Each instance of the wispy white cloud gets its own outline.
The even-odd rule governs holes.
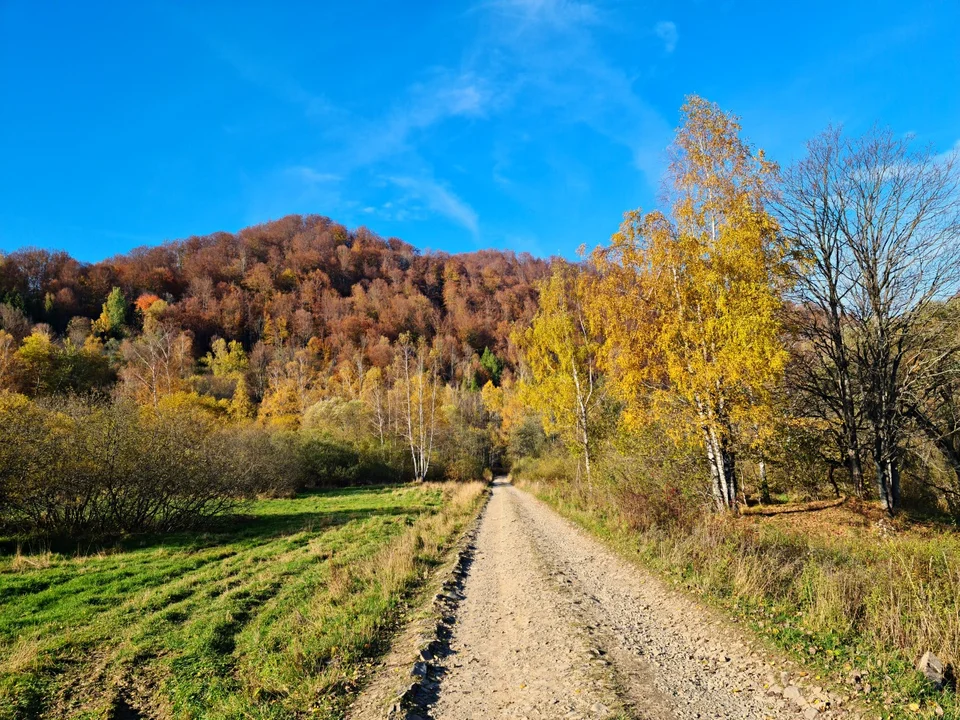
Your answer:
[[[304,162],[284,168],[264,180],[276,190],[266,202],[271,208],[278,202],[276,195],[281,192],[288,202],[300,207],[314,201],[322,203],[324,212],[352,209],[366,215],[375,214],[386,219],[401,222],[424,219],[430,214],[439,215],[466,229],[475,236],[479,231],[479,219],[476,211],[442,182],[434,179],[434,171],[418,151],[418,137],[451,118],[482,118],[494,103],[485,81],[466,72],[436,69],[408,87],[393,107],[379,117],[360,117],[333,106],[303,89],[296,81],[268,71],[245,57],[236,56],[221,48],[220,55],[244,78],[300,105],[307,116],[317,121],[322,150],[307,154]],[[346,203],[334,188],[339,183],[366,176],[384,166],[405,167],[405,174],[386,178],[392,186],[403,190],[405,196],[384,204],[361,206],[355,202]],[[324,171],[326,167],[337,168],[337,173]]]
[[[319,117],[337,113],[339,109],[322,95],[308,90],[297,80],[281,70],[272,66],[267,62],[254,56],[247,50],[241,50],[230,43],[217,37],[207,36],[205,39],[212,50],[223,62],[232,67],[239,77],[286,102],[300,106],[307,116]]]
[[[661,39],[664,45],[664,49],[667,53],[671,53],[675,50],[679,37],[677,27],[675,23],[671,21],[659,21],[654,27],[655,34]]]
[[[937,155],[937,159],[941,161],[952,159],[959,163],[960,163],[960,138],[953,145],[952,147]]]
[[[493,2],[483,3],[477,7],[506,17],[521,31],[532,25],[547,26],[554,29],[561,29],[574,25],[592,25],[601,23],[603,15],[595,4],[570,0],[494,0]]]
[[[318,171],[317,169],[301,165],[289,167],[286,172],[292,176],[299,179],[306,184],[331,183],[339,182],[342,178],[339,174]]]
[[[516,114],[550,128],[584,126],[628,149],[634,165],[653,186],[662,172],[671,126],[634,86],[638,79],[608,57],[602,34],[617,26],[617,18],[595,3],[570,0],[481,0],[467,15],[477,21],[477,33],[458,64],[431,68],[398,90],[384,110],[370,115],[346,110],[247,53],[239,53],[222,44],[214,49],[241,77],[297,105],[316,127],[317,143],[283,173],[287,195],[341,202],[341,194],[379,177],[401,193],[393,209],[372,201],[373,192],[358,192],[352,211],[397,220],[423,219],[431,214],[448,220],[477,236],[481,220],[468,198],[459,196],[430,160],[433,141],[448,123],[512,122]],[[510,156],[525,142],[521,131],[499,141],[493,168],[494,180],[501,189],[517,190],[510,174]],[[669,52],[677,45],[676,25],[665,21],[656,25],[656,36]],[[301,191],[289,189],[292,181],[300,183]],[[325,212],[339,209],[327,206]]]
[[[474,76],[484,77],[504,104],[520,105],[551,116],[551,121],[563,124],[582,124],[630,149],[634,164],[652,184],[656,184],[663,170],[663,154],[672,134],[671,124],[634,88],[636,79],[608,58],[597,35],[616,24],[616,20],[595,5],[561,0],[502,0],[479,5],[477,9],[484,14],[486,28],[468,62]],[[506,179],[498,173],[501,183]]]
[[[405,191],[414,198],[421,201],[432,211],[447,218],[470,231],[474,237],[479,235],[479,219],[475,210],[467,203],[442,184],[431,178],[425,177],[399,176],[387,177],[389,182]]]
[[[425,132],[450,119],[483,117],[492,104],[491,93],[484,80],[471,74],[437,70],[426,80],[415,83],[406,90],[403,96],[384,116],[372,118],[348,118],[343,122],[327,127],[327,131],[332,138],[340,143],[343,150],[342,164],[357,167],[364,167],[400,154],[417,152],[412,136],[419,132]]]

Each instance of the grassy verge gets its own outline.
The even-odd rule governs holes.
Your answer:
[[[960,537],[951,531],[879,531],[868,523],[861,529],[823,524],[809,518],[800,526],[792,515],[789,521],[768,517],[704,518],[686,527],[640,529],[615,488],[579,486],[573,483],[522,479],[516,481],[607,543],[622,555],[640,563],[674,584],[726,610],[766,640],[801,663],[820,684],[832,684],[884,718],[960,717],[960,704],[952,691],[934,691],[913,668],[923,650],[932,650],[946,662],[957,664],[960,653]]]
[[[340,717],[369,662],[382,651],[386,633],[401,620],[409,597],[476,511],[484,491],[481,483],[349,489],[258,502],[249,515],[209,533],[135,539],[95,553],[9,553],[0,557],[0,718],[65,717],[255,718]]]

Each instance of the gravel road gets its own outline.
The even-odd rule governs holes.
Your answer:
[[[497,480],[477,534],[475,556],[464,585],[447,653],[435,660],[431,673],[440,679],[436,697],[418,713],[439,720],[521,718],[641,718],[649,720],[711,718],[846,718],[840,699],[800,678],[796,668],[763,652],[729,623],[624,561],[536,499],[503,480]]]

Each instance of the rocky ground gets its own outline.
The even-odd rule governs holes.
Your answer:
[[[421,654],[415,670],[416,686],[390,714],[438,720],[634,717],[652,720],[710,718],[835,718],[856,716],[844,708],[840,698],[808,681],[791,663],[767,654],[723,618],[675,592],[617,556],[537,500],[503,480],[497,480],[471,547],[472,556],[456,582],[437,598],[443,605],[437,639]]]

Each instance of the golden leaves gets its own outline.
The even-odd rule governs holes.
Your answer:
[[[604,369],[612,375],[619,395],[628,405],[627,419],[640,423],[664,413],[666,405],[675,416],[675,400],[683,400],[699,423],[717,423],[717,431],[725,434],[738,419],[756,420],[764,414],[755,413],[782,372],[787,356],[780,340],[778,314],[784,249],[780,243],[776,221],[764,210],[776,168],[740,138],[738,120],[701,98],[691,97],[682,109],[684,123],[678,131],[670,168],[673,203],[670,215],[657,211],[644,215],[640,210],[629,212],[608,246],[595,252],[592,259],[602,273],[591,307],[594,321],[605,328]]]

